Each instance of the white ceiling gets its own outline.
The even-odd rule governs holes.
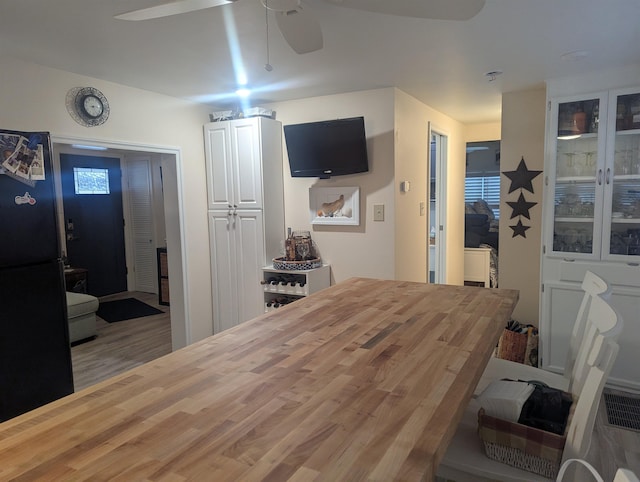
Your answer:
[[[313,96],[395,86],[428,105],[460,121],[470,123],[500,120],[501,93],[541,86],[545,80],[640,64],[640,0],[487,0],[484,9],[473,19],[461,22],[398,17],[352,10],[316,0],[303,0],[304,5],[319,18],[324,38],[324,49],[299,56],[283,40],[272,16],[268,17],[271,72],[266,72],[265,11],[259,0],[238,0],[235,4],[154,20],[131,22],[113,19],[116,14],[164,2],[159,0],[0,0],[0,53],[55,68],[178,97],[208,103],[218,109],[238,106],[235,97],[236,79],[228,35],[222,15],[226,9],[235,21],[239,58],[236,64],[244,68],[253,93],[252,105]],[[561,60],[562,53],[588,51],[588,56],[572,61]],[[484,73],[498,69],[505,73],[490,83]]]

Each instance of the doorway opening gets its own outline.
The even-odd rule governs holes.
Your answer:
[[[500,198],[500,140],[466,143],[465,204],[465,284],[478,284],[494,288],[498,288],[498,269]],[[486,265],[487,259],[489,264],[488,269]]]
[[[446,181],[447,147],[448,139],[446,135],[429,126],[429,138],[430,142],[428,170],[428,186],[429,207],[428,236],[429,242],[427,255],[428,259],[428,279],[430,283],[446,283],[445,243],[446,239]]]
[[[151,157],[157,160],[159,173],[161,169],[161,189],[160,210],[164,219],[165,229],[165,237],[155,234],[158,245],[164,244],[167,248],[167,262],[169,285],[171,296],[171,346],[173,350],[186,346],[191,338],[186,306],[185,267],[184,219],[182,202],[181,167],[182,160],[178,149],[159,146],[132,144],[53,136],[54,168],[60,174],[60,153],[86,154],[90,151],[79,149],[78,145],[104,149],[101,153],[92,153],[95,155],[109,157],[114,156],[124,159],[136,160]],[[62,195],[62,183],[58,174],[54,179],[57,197]],[[58,208],[58,220],[61,226],[65,226],[62,205],[59,197]],[[61,231],[61,245],[66,246],[66,234]],[[135,239],[126,241],[128,251],[133,252],[129,245],[136,243]],[[128,276],[128,285],[131,285],[131,276]]]

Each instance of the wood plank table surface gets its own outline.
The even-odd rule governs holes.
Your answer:
[[[25,480],[284,481],[431,480],[496,343],[518,299],[518,291],[353,278],[113,378],[0,424],[0,480]]]

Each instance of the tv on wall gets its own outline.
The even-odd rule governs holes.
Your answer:
[[[317,177],[322,178],[366,172],[368,171],[368,160],[364,122],[364,117],[348,118],[322,121],[284,126],[285,141],[287,148],[291,173],[291,177]]]

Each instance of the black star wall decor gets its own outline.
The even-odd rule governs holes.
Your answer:
[[[533,179],[542,173],[542,171],[530,171],[527,167],[524,158],[522,158],[516,170],[503,172],[504,175],[511,179],[511,185],[508,192],[510,193],[518,189],[525,189],[534,194],[532,183]]]
[[[512,238],[517,236],[521,236],[525,238],[526,238],[526,230],[530,229],[530,226],[527,226],[523,225],[521,220],[519,220],[517,224],[509,227],[513,230],[513,233]]]
[[[526,231],[531,227],[522,224],[522,216],[531,220],[529,210],[538,203],[534,202],[528,202],[524,196],[523,191],[524,189],[534,194],[532,180],[542,173],[542,171],[533,171],[528,169],[525,162],[524,157],[522,157],[520,163],[515,171],[506,171],[502,173],[512,181],[508,192],[511,193],[519,189],[521,190],[518,200],[515,202],[506,202],[512,209],[511,219],[518,217],[518,224],[509,226],[513,231],[513,237],[520,236],[526,239]]]
[[[529,210],[538,203],[536,202],[527,202],[525,198],[521,191],[517,202],[506,202],[512,209],[511,219],[512,219],[518,216],[523,216],[531,220]]]

